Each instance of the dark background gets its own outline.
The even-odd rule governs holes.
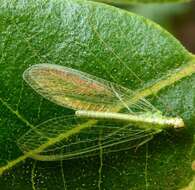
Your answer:
[[[156,4],[152,4],[128,5],[114,5],[120,7],[144,16],[158,23],[163,27],[165,28],[171,33],[178,39],[181,41],[181,42],[190,52],[195,53],[195,2],[194,0],[189,3],[176,4],[172,3]]]

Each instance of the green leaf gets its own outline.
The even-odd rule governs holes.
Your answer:
[[[178,189],[193,184],[193,174],[191,166],[194,156],[194,119],[195,78],[193,74],[195,70],[195,58],[173,37],[159,26],[144,18],[136,15],[107,5],[84,1],[62,0],[35,1],[31,0],[23,1],[2,0],[0,6],[0,39],[0,90],[0,171],[3,175],[0,180],[0,187],[6,190],[11,189],[106,189],[118,190],[129,189],[137,190],[148,189],[152,190],[161,189]],[[44,99],[31,89],[22,79],[23,72],[32,64],[45,63],[64,65],[119,84],[135,91],[136,95],[132,99],[136,101],[143,97],[147,98],[152,104],[168,116],[173,116],[177,115],[183,118],[186,125],[186,130],[179,131],[169,130],[158,135],[149,143],[135,150],[130,150],[107,154],[101,149],[98,156],[55,162],[41,162],[28,158],[41,152],[50,146],[60,142],[74,134],[87,125],[79,126],[45,142],[35,149],[24,154],[18,147],[16,142],[25,132],[44,121],[68,114],[73,114],[72,110],[58,106]],[[93,122],[89,120],[87,124],[91,126]]]
[[[191,4],[144,4],[140,5],[134,6],[130,10],[135,13],[141,15],[150,19],[158,23],[162,24],[166,27],[168,26],[170,27],[171,18],[176,17],[180,15],[184,14],[189,11],[190,5]]]
[[[190,0],[91,0],[94,1],[102,2],[106,3],[121,4],[133,4],[148,3],[184,3],[192,1]]]

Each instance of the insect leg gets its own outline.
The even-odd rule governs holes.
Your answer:
[[[137,145],[135,149],[135,152],[137,152],[138,148],[145,144],[151,140],[153,139],[153,135],[150,135],[149,137]]]

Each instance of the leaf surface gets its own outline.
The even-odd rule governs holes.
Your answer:
[[[0,160],[0,170],[3,174],[0,180],[0,187],[7,189],[109,189],[138,189],[177,189],[187,186],[193,178],[191,166],[194,153],[193,148],[194,124],[194,100],[195,78],[193,74],[195,70],[194,56],[187,51],[177,40],[159,26],[142,17],[107,5],[85,1],[74,1],[54,0],[44,1],[2,0],[0,6],[0,39],[0,82],[0,145],[1,149]],[[43,63],[57,64],[79,70],[109,81],[117,83],[136,92],[130,101],[137,101],[142,98],[146,98],[157,108],[169,116],[179,116],[183,118],[187,126],[186,130],[178,132],[172,130],[159,134],[148,144],[143,146],[136,151],[129,150],[106,155],[101,148],[98,156],[65,161],[51,162],[39,162],[28,158],[41,152],[51,146],[61,142],[83,129],[92,125],[93,121],[89,120],[85,125],[78,126],[73,130],[69,130],[43,143],[37,148],[23,154],[17,146],[16,141],[28,130],[45,121],[73,113],[71,109],[61,107],[44,99],[23,81],[22,74],[30,65]]]

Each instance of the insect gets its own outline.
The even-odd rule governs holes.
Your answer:
[[[101,147],[107,153],[121,150],[140,145],[152,138],[154,134],[156,134],[169,127],[178,128],[182,128],[185,126],[183,120],[179,117],[170,117],[164,116],[150,103],[145,99],[141,99],[134,101],[135,93],[131,90],[115,83],[110,82],[77,70],[63,66],[51,64],[38,64],[30,67],[23,73],[23,79],[39,94],[50,101],[61,106],[75,110],[75,115],[53,118],[40,124],[23,135],[18,141],[19,147],[25,152],[32,150],[36,148],[50,140],[57,138],[61,134],[74,129],[78,126],[82,126],[86,125],[87,127],[80,130],[67,139],[61,139],[60,142],[54,143],[40,154],[33,156],[36,160],[51,160],[69,159],[86,156],[95,155]]]

